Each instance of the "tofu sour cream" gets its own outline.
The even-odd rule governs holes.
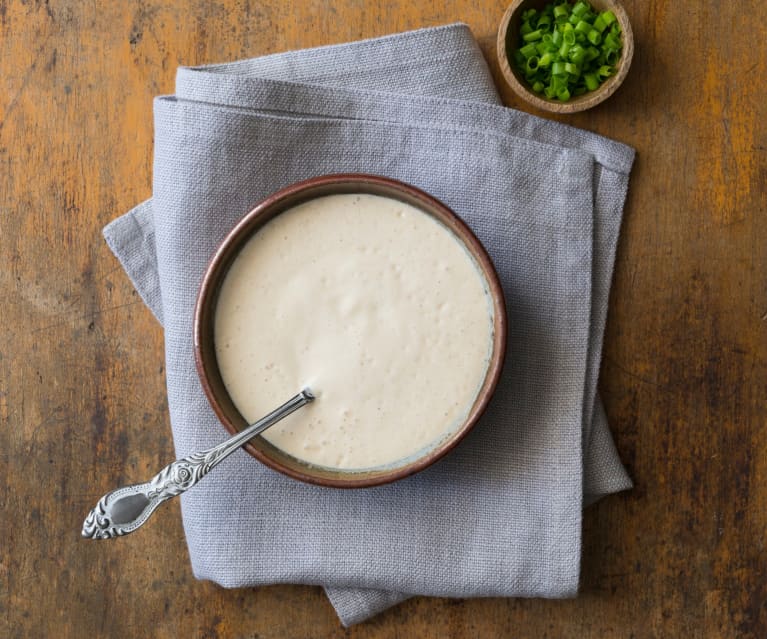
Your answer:
[[[285,453],[312,465],[352,471],[398,465],[434,447],[462,424],[477,396],[489,366],[493,340],[493,309],[487,283],[476,261],[452,232],[433,217],[411,205],[395,199],[367,194],[338,194],[311,199],[274,217],[250,238],[234,260],[223,281],[216,304],[214,337],[217,362],[226,388],[242,416],[251,424],[302,388],[311,388],[317,400],[269,429],[262,436]]]

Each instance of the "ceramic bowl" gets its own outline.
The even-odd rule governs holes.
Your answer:
[[[244,446],[248,452],[266,465],[295,479],[319,485],[344,488],[367,487],[388,483],[411,475],[429,466],[453,449],[474,426],[491,398],[503,366],[507,333],[504,297],[494,266],[480,242],[463,222],[447,207],[426,193],[406,184],[382,177],[359,174],[343,174],[318,177],[289,186],[263,200],[231,230],[213,256],[206,270],[198,295],[194,320],[194,346],[197,369],[207,398],[224,427],[233,435],[248,425],[233,403],[224,385],[217,363],[214,345],[214,321],[218,292],[229,268],[239,251],[254,233],[271,219],[288,209],[313,198],[342,193],[365,193],[401,200],[432,216],[448,228],[473,256],[482,271],[489,288],[493,310],[494,340],[488,368],[479,393],[464,422],[452,433],[417,459],[408,459],[403,465],[357,472],[313,466],[285,453],[259,435]],[[275,398],[275,406],[285,398]]]
[[[532,8],[542,9],[553,0],[514,0],[504,14],[499,27],[497,37],[497,55],[501,71],[506,81],[517,96],[535,108],[548,112],[565,114],[583,111],[601,103],[614,93],[625,79],[632,61],[634,48],[633,34],[628,16],[620,3],[615,0],[589,0],[592,7],[598,11],[611,10],[616,17],[622,31],[623,47],[620,58],[616,66],[616,72],[596,89],[579,96],[573,97],[566,102],[548,99],[543,95],[534,92],[509,57],[509,53],[519,46],[518,42],[521,17],[525,11]]]

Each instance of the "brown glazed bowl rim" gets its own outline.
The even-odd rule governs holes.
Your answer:
[[[510,27],[517,29],[522,10],[528,7],[541,8],[554,0],[513,0],[506,10],[501,20],[497,34],[496,49],[500,69],[504,78],[516,95],[532,106],[547,112],[565,114],[580,112],[596,106],[606,100],[621,86],[627,75],[632,62],[634,50],[634,38],[628,14],[618,0],[589,0],[590,4],[598,8],[606,8],[613,12],[622,29],[623,47],[617,66],[617,72],[593,91],[572,98],[566,102],[551,100],[534,92],[527,85],[509,58],[507,51],[507,45]]]
[[[465,223],[445,205],[424,191],[403,182],[380,176],[356,173],[319,176],[287,186],[264,199],[239,221],[226,236],[214,253],[203,276],[196,302],[193,330],[195,363],[204,392],[214,412],[226,430],[233,435],[247,425],[226,392],[218,370],[213,343],[213,324],[219,287],[239,250],[257,230],[275,216],[304,201],[338,193],[367,193],[395,198],[413,205],[440,221],[462,242],[479,266],[487,283],[492,303],[494,328],[493,349],[483,383],[464,423],[441,442],[423,455],[401,466],[363,471],[347,472],[310,465],[287,455],[261,437],[256,437],[243,446],[247,452],[269,467],[297,480],[323,486],[342,488],[364,488],[393,482],[423,470],[450,452],[475,425],[489,403],[502,371],[506,350],[507,319],[503,291],[494,265],[481,243]]]

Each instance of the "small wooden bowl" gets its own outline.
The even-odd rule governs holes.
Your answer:
[[[622,6],[615,0],[588,0],[594,9],[599,11],[610,10],[615,14],[622,31],[623,47],[620,58],[616,66],[616,73],[594,90],[564,102],[549,99],[532,91],[521,74],[517,71],[514,64],[509,60],[508,53],[518,47],[519,32],[522,13],[531,8],[542,9],[553,0],[514,0],[507,9],[501,21],[497,37],[497,54],[502,74],[514,92],[527,103],[541,110],[561,114],[580,112],[601,103],[616,91],[626,77],[633,58],[634,46],[633,34],[628,16]]]
[[[215,413],[229,433],[234,434],[248,425],[234,405],[225,387],[218,367],[214,344],[214,319],[219,290],[229,268],[240,250],[255,232],[276,215],[305,201],[323,196],[342,193],[365,193],[397,199],[407,203],[434,217],[449,229],[477,261],[487,283],[492,301],[494,330],[492,354],[480,391],[463,424],[419,458],[396,466],[357,472],[329,469],[310,465],[288,455],[260,436],[250,440],[244,447],[249,453],[269,467],[301,481],[325,486],[345,488],[368,487],[388,483],[411,475],[429,466],[453,449],[473,427],[487,406],[500,376],[505,356],[507,324],[503,291],[491,260],[482,245],[467,226],[446,206],[424,192],[404,183],[382,177],[360,174],[344,174],[318,177],[292,185],[274,194],[259,204],[237,224],[220,245],[207,268],[198,295],[194,319],[194,345],[196,365],[204,391]],[[275,398],[276,405],[285,398]]]

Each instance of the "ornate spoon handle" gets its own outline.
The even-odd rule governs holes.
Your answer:
[[[145,523],[160,503],[184,492],[196,484],[220,462],[249,440],[299,408],[312,401],[314,397],[309,389],[305,389],[281,406],[242,431],[216,446],[170,463],[147,483],[119,488],[103,496],[84,521],[82,532],[83,537],[94,539],[107,539],[131,533]]]

